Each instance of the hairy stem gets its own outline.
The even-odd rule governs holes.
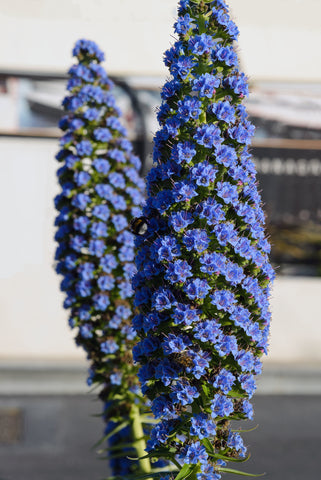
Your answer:
[[[136,404],[132,404],[130,413],[130,417],[132,421],[133,446],[136,449],[137,455],[139,459],[139,463],[140,469],[142,473],[151,473],[151,464],[149,458],[140,458],[146,456],[146,450],[145,452],[146,445],[143,428],[142,421],[139,408]]]

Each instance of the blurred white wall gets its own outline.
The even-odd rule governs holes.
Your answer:
[[[71,333],[67,324],[67,316],[62,308],[63,296],[59,290],[59,280],[53,268],[55,245],[53,240],[55,211],[52,198],[59,192],[55,174],[57,163],[53,158],[57,149],[57,141],[39,140],[10,139],[0,138],[0,216],[1,220],[0,261],[0,359],[39,358],[83,358],[83,352],[75,347]]]
[[[89,38],[95,40],[107,54],[107,67],[110,72],[126,74],[165,74],[166,70],[162,63],[162,54],[170,45],[173,23],[176,16],[176,0],[84,0],[0,0],[0,43],[6,47],[1,49],[0,60],[0,69],[28,69],[46,71],[65,71],[70,63],[70,51],[75,41],[81,37]],[[246,72],[253,80],[264,79],[273,79],[289,81],[319,81],[321,77],[321,56],[320,52],[321,36],[320,20],[321,16],[321,0],[230,0],[229,3],[235,20],[241,31],[239,52]]]

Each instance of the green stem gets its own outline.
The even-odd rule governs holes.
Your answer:
[[[138,458],[146,456],[146,450],[145,452],[146,444],[144,437],[144,434],[140,410],[138,406],[132,403],[130,414],[130,418],[132,421],[133,445],[137,453]],[[147,458],[138,460],[140,468],[142,473],[151,473],[151,467],[150,460]]]

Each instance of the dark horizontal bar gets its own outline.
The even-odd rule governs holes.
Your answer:
[[[15,70],[0,70],[0,79],[10,78],[8,77],[22,78],[34,80],[65,80],[69,77],[66,73],[58,72],[41,72],[37,71],[31,72],[33,71]]]
[[[298,140],[294,139],[272,138],[262,139],[258,139],[254,138],[252,142],[252,148],[272,149],[277,150],[277,149],[296,150],[321,150],[321,140],[298,139]]]
[[[14,131],[0,131],[0,137],[5,138],[14,138],[37,139],[59,139],[61,135],[58,130],[54,131],[51,131],[55,129],[41,129],[43,128],[38,129],[30,129]]]

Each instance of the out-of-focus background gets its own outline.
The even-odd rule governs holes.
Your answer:
[[[116,83],[116,96],[124,114],[124,120],[147,172],[151,164],[152,137],[157,128],[155,111],[160,102],[160,88],[167,74],[162,62],[162,54],[174,40],[172,26],[176,16],[176,0],[54,0],[0,0],[0,206],[2,227],[0,257],[0,480],[36,480],[101,478],[107,474],[104,462],[95,460],[95,453],[87,450],[99,436],[102,427],[98,419],[89,419],[88,414],[100,412],[100,406],[88,392],[85,381],[87,365],[84,353],[75,346],[62,305],[63,297],[59,290],[59,279],[54,270],[54,196],[59,191],[55,175],[59,132],[56,126],[62,113],[60,105],[64,94],[66,73],[72,62],[71,49],[78,38],[94,39],[106,53],[106,68]],[[321,4],[319,0],[229,0],[232,15],[240,30],[239,53],[243,69],[250,78],[251,94],[246,103],[253,122],[257,128],[252,151],[255,158],[267,216],[267,226],[273,246],[272,261],[278,268],[271,304],[273,317],[270,351],[255,401],[258,421],[263,425],[248,438],[257,463],[249,466],[254,470],[268,471],[267,478],[272,480],[315,478],[320,471],[308,455],[320,441],[321,349],[321,61]]]

